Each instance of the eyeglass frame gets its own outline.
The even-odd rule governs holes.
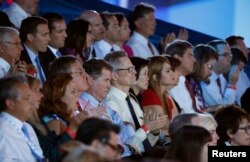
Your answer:
[[[78,71],[74,72],[70,72],[70,74],[76,74],[82,76],[84,76],[86,72],[84,71]]]
[[[246,125],[248,126],[242,127],[237,128],[240,130],[244,130],[246,134],[247,133],[250,132],[250,125]]]
[[[221,56],[228,57],[232,58],[233,57],[232,53],[229,53],[225,52],[221,54],[218,55]]]
[[[114,145],[109,142],[108,141],[106,138],[102,138],[101,140],[100,138],[101,143],[105,145],[108,145],[111,149],[115,151],[121,155],[125,152],[123,151],[125,151],[123,146],[119,144],[115,145]]]
[[[11,44],[17,46],[15,47],[19,47],[23,45],[22,44],[21,42],[12,43],[14,42],[1,42],[4,43]]]
[[[135,66],[131,67],[125,68],[119,68],[114,71],[119,71],[126,70],[130,73],[134,72],[135,70]]]

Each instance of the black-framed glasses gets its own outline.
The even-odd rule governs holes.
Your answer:
[[[244,130],[247,134],[249,132],[250,134],[250,125],[248,125],[244,127],[240,127],[237,129]]]
[[[115,69],[118,71],[125,70],[126,70],[130,73],[134,72],[135,70],[135,66],[132,67],[124,68]]]
[[[122,145],[119,144],[115,145],[112,144],[108,142],[105,142],[106,146],[107,145],[112,149],[121,155],[124,153],[124,149]]]
[[[227,58],[232,58],[232,53],[230,53],[224,52],[224,53],[219,55],[219,56],[223,56]]]
[[[16,43],[10,42],[2,42],[4,43],[13,45],[17,47],[23,46],[22,45],[22,43],[20,42],[14,42]]]

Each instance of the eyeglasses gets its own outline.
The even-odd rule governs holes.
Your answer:
[[[2,42],[5,43],[10,44],[16,46],[17,47],[21,47],[22,45],[22,43],[20,42],[12,43],[14,42]]]
[[[76,72],[72,72],[69,74],[76,74],[81,76],[85,76],[85,71],[78,71]]]
[[[213,70],[214,68],[214,66],[210,64],[206,64],[209,69],[209,70]]]
[[[232,58],[232,53],[230,53],[224,52],[224,53],[219,55],[219,56],[223,56],[228,58]]]
[[[134,67],[122,68],[124,69],[120,68],[121,69],[116,69],[117,71],[126,70],[130,73],[131,73],[135,71],[135,67],[133,66]]]
[[[106,144],[112,149],[121,155],[124,153],[124,149],[122,145],[119,144],[115,145],[112,144],[108,142],[105,142],[105,144]]]
[[[250,132],[250,125],[245,126],[247,127],[241,127],[237,129],[244,130],[245,130],[245,134],[246,133]]]

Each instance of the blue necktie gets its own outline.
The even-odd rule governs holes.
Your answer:
[[[45,79],[42,72],[42,68],[40,62],[38,55],[35,59],[36,65],[37,63],[37,68],[41,82],[44,84],[45,80]]]
[[[58,58],[62,56],[62,55],[58,49],[56,53],[56,54],[58,57]]]
[[[28,142],[28,146],[30,147],[32,154],[37,161],[42,162],[47,160],[45,158],[38,155],[37,152],[35,152],[34,148],[31,146],[30,145]],[[30,142],[31,142],[27,127],[24,125],[23,126],[21,129],[24,134]]]

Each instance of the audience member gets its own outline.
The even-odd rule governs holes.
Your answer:
[[[8,16],[10,20],[14,25],[15,27],[19,29],[21,25],[22,20],[23,20],[32,15],[37,15],[38,11],[38,6],[39,0],[14,0],[11,5],[7,8],[6,7],[5,11]]]
[[[11,27],[15,28],[14,27],[14,26],[10,21],[8,16],[5,12],[1,11],[0,12],[0,26]]]
[[[17,72],[21,72],[26,73],[27,71],[27,67],[25,62],[24,61],[20,61],[20,58],[21,52],[23,49],[19,36],[19,32],[15,29],[10,27],[0,27],[0,78],[3,78],[4,76],[12,74]]]
[[[61,49],[62,54],[65,55],[72,55],[76,57],[80,60],[81,60],[82,65],[88,58],[88,49],[91,45],[93,42],[93,38],[91,32],[91,27],[87,21],[80,19],[76,19],[78,20],[74,20],[70,21],[67,27],[67,37],[65,41],[65,45],[64,48]]]
[[[212,46],[216,51],[218,55],[218,59],[214,66],[212,74],[209,77],[210,82],[208,84],[204,82],[201,82],[202,91],[206,105],[209,106],[214,106],[225,105],[234,104],[236,100],[236,85],[240,71],[238,66],[236,65],[230,69],[230,64],[232,57],[231,51],[230,48],[226,42],[222,40],[214,40],[210,42],[209,41],[208,45]],[[228,82],[224,76],[224,74],[228,73],[229,72],[228,78]]]
[[[215,114],[215,120],[217,121],[218,125],[217,129],[216,131],[220,138],[218,141],[218,145],[225,146],[250,146],[250,119],[249,114],[246,113],[242,108],[234,106],[227,106],[227,107],[219,109]]]
[[[46,68],[45,69],[44,65],[39,56],[39,52],[45,52],[47,51],[47,47],[50,40],[49,33],[48,25],[48,21],[46,19],[39,17],[29,17],[25,19],[22,22],[20,29],[20,38],[23,44],[24,48],[24,49],[21,54],[20,60],[24,61],[31,66],[35,67],[36,74],[39,79],[40,79],[43,85],[46,80],[46,76],[44,75],[48,72],[45,72]]]
[[[44,160],[44,157],[38,141],[37,136],[31,125],[26,122],[26,121],[31,114],[32,110],[30,105],[31,95],[30,89],[24,76],[20,75],[21,76],[12,76],[0,79],[0,103],[1,107],[0,112],[0,147],[1,154],[0,155],[0,161],[27,161],[32,162]]]
[[[133,27],[133,33],[127,44],[128,45],[132,48],[134,56],[142,57],[143,58],[147,58],[155,55],[159,55],[159,53],[155,46],[149,41],[149,37],[153,35],[155,31],[156,27],[156,23],[155,14],[154,16],[155,9],[152,5],[144,3],[140,3],[135,6],[135,7],[132,12],[131,17],[131,24]]]
[[[89,118],[82,122],[78,129],[76,137],[76,140],[78,140],[84,143],[84,144],[92,146],[94,149],[96,151],[101,155],[111,160],[116,160],[121,158],[121,154],[122,154],[124,150],[120,143],[120,140],[118,135],[120,130],[119,126],[113,124],[109,121],[101,119],[95,118]]]
[[[197,111],[195,105],[194,96],[192,96],[189,90],[190,88],[190,84],[186,78],[186,76],[192,73],[195,61],[195,58],[193,52],[193,47],[189,42],[181,40],[175,40],[174,42],[170,43],[166,49],[166,53],[175,58],[179,60],[181,63],[178,69],[181,75],[179,79],[178,85],[172,88],[169,92],[170,94],[180,107],[181,111],[181,113],[192,113]]]
[[[118,39],[119,38],[117,42],[116,43],[120,48],[126,52],[128,57],[132,57],[133,56],[133,52],[130,46],[126,45],[126,43],[130,37],[131,30],[130,29],[128,21],[125,15],[121,12],[115,12],[114,14],[118,21],[119,29]]]
[[[140,103],[141,99],[141,93],[148,88],[149,83],[148,70],[148,65],[149,61],[146,59],[145,59],[138,57],[132,56],[134,57],[130,57],[130,60],[131,62],[134,66],[136,73],[136,80],[134,85],[132,85],[129,91],[131,93],[131,97],[136,97],[133,99],[138,100],[138,103]]]

